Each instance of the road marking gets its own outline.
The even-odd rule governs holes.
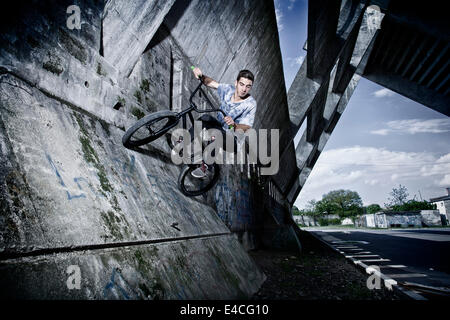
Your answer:
[[[336,248],[341,249],[354,249],[358,247],[353,246],[336,246]]]
[[[359,261],[366,262],[381,262],[392,261],[389,259],[385,259],[382,258],[378,259],[362,259]]]
[[[414,273],[410,273],[408,274],[385,274],[388,276],[392,278],[412,278],[427,277],[427,275],[423,274]]]
[[[368,255],[362,254],[364,255],[350,255],[346,256],[348,255],[344,256],[347,258],[348,257],[379,257],[379,255]]]
[[[385,268],[407,268],[407,266],[403,265],[383,265],[378,267]]]
[[[360,248],[356,248],[354,249],[348,249],[348,251],[354,251],[365,250]]]
[[[343,240],[339,241],[332,241],[334,245],[335,244],[368,244],[370,243],[366,241],[350,240]]]

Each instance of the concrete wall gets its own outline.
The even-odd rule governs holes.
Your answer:
[[[443,201],[433,202],[433,204],[436,204],[436,207],[439,211],[441,215],[445,215],[447,220],[450,220],[450,200],[445,200]]]
[[[293,217],[296,222],[297,223],[302,226],[316,226],[320,225],[318,223],[313,217],[301,215],[297,215]]]
[[[249,68],[256,73],[254,96],[259,101],[256,127],[270,127],[273,115],[276,128],[288,118],[287,106],[276,102],[286,100],[274,10],[272,1],[216,2],[192,1],[141,1],[125,2],[111,0],[105,3],[94,1],[75,1],[81,11],[81,29],[68,29],[66,10],[74,1],[51,2],[41,1],[32,6],[11,10],[13,16],[3,15],[0,38],[0,297],[64,299],[185,299],[229,299],[247,297],[256,292],[265,278],[243,248],[255,246],[262,225],[277,225],[271,217],[281,217],[281,228],[267,233],[267,245],[292,233],[284,220],[287,210],[280,196],[268,195],[267,182],[247,167],[232,166],[224,167],[217,187],[201,197],[187,198],[178,191],[176,183],[180,168],[171,163],[167,143],[160,139],[136,152],[124,149],[120,141],[124,130],[145,114],[164,109],[179,110],[186,105],[186,96],[196,84],[189,69],[191,65],[200,66],[206,74],[225,82],[233,82],[238,69]],[[71,270],[68,266],[77,266],[81,273],[81,289],[68,289],[67,282]],[[277,87],[270,86],[278,76]]]
[[[422,225],[422,218],[419,212],[416,214],[408,214],[404,215],[400,214],[390,215],[386,215],[387,225],[389,227],[421,227]]]
[[[443,225],[443,221],[441,219],[441,215],[438,210],[421,210],[420,212],[422,223],[423,225],[428,226],[441,226]]]
[[[387,213],[379,212],[381,213],[370,214],[366,214],[359,217],[355,221],[355,226],[363,227],[376,228],[408,227],[421,227],[423,218],[420,212],[413,213],[409,212],[403,213]],[[425,218],[427,222],[434,221],[429,213],[425,213]],[[430,214],[434,216],[436,214],[432,213]]]

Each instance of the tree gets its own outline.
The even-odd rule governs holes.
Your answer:
[[[380,205],[376,204],[372,204],[366,207],[367,214],[368,213],[370,214],[382,211],[382,207],[381,209]]]
[[[392,206],[392,210],[395,211],[411,211],[428,210],[432,210],[436,209],[436,205],[428,202],[424,200],[425,201],[423,201],[410,200],[400,205],[396,205]]]
[[[352,217],[362,213],[362,208],[363,206],[362,201],[358,193],[354,191],[340,189],[342,190],[337,190],[331,191],[323,196],[321,200],[316,203],[316,210],[322,214],[336,214],[343,218],[348,217]]]
[[[397,206],[402,205],[406,202],[409,195],[406,187],[399,184],[399,187],[397,188],[394,187],[390,193],[388,194],[392,197],[388,198],[388,203],[384,205],[386,206],[384,207],[391,208]]]
[[[308,201],[306,205],[305,210],[303,211],[305,215],[311,216],[313,217],[317,217],[320,213],[317,208],[317,203],[318,203],[315,199],[311,199],[313,200]]]
[[[295,215],[300,215],[301,213],[299,209],[294,205],[292,208],[292,214]]]

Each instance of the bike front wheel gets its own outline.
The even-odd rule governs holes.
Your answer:
[[[131,148],[143,145],[155,140],[160,137],[178,123],[179,119],[175,113],[171,111],[167,110],[162,110],[164,111],[159,111],[146,116],[136,122],[133,126],[128,129],[122,138],[123,145],[127,148]]]
[[[182,170],[179,176],[178,182],[178,186],[181,192],[185,195],[191,197],[200,195],[205,193],[211,189],[215,185],[218,180],[220,173],[220,166],[214,163],[207,169],[207,173],[206,177],[202,178],[196,178],[191,175],[192,171],[199,167],[196,165],[185,165]]]

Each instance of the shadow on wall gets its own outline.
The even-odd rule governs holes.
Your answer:
[[[156,32],[155,35],[144,50],[144,53],[160,44],[170,33],[170,32],[177,24],[179,20],[184,14],[184,13],[190,4],[192,0],[177,0],[171,8],[164,19],[162,24],[161,24],[160,28],[168,29],[168,32]]]

